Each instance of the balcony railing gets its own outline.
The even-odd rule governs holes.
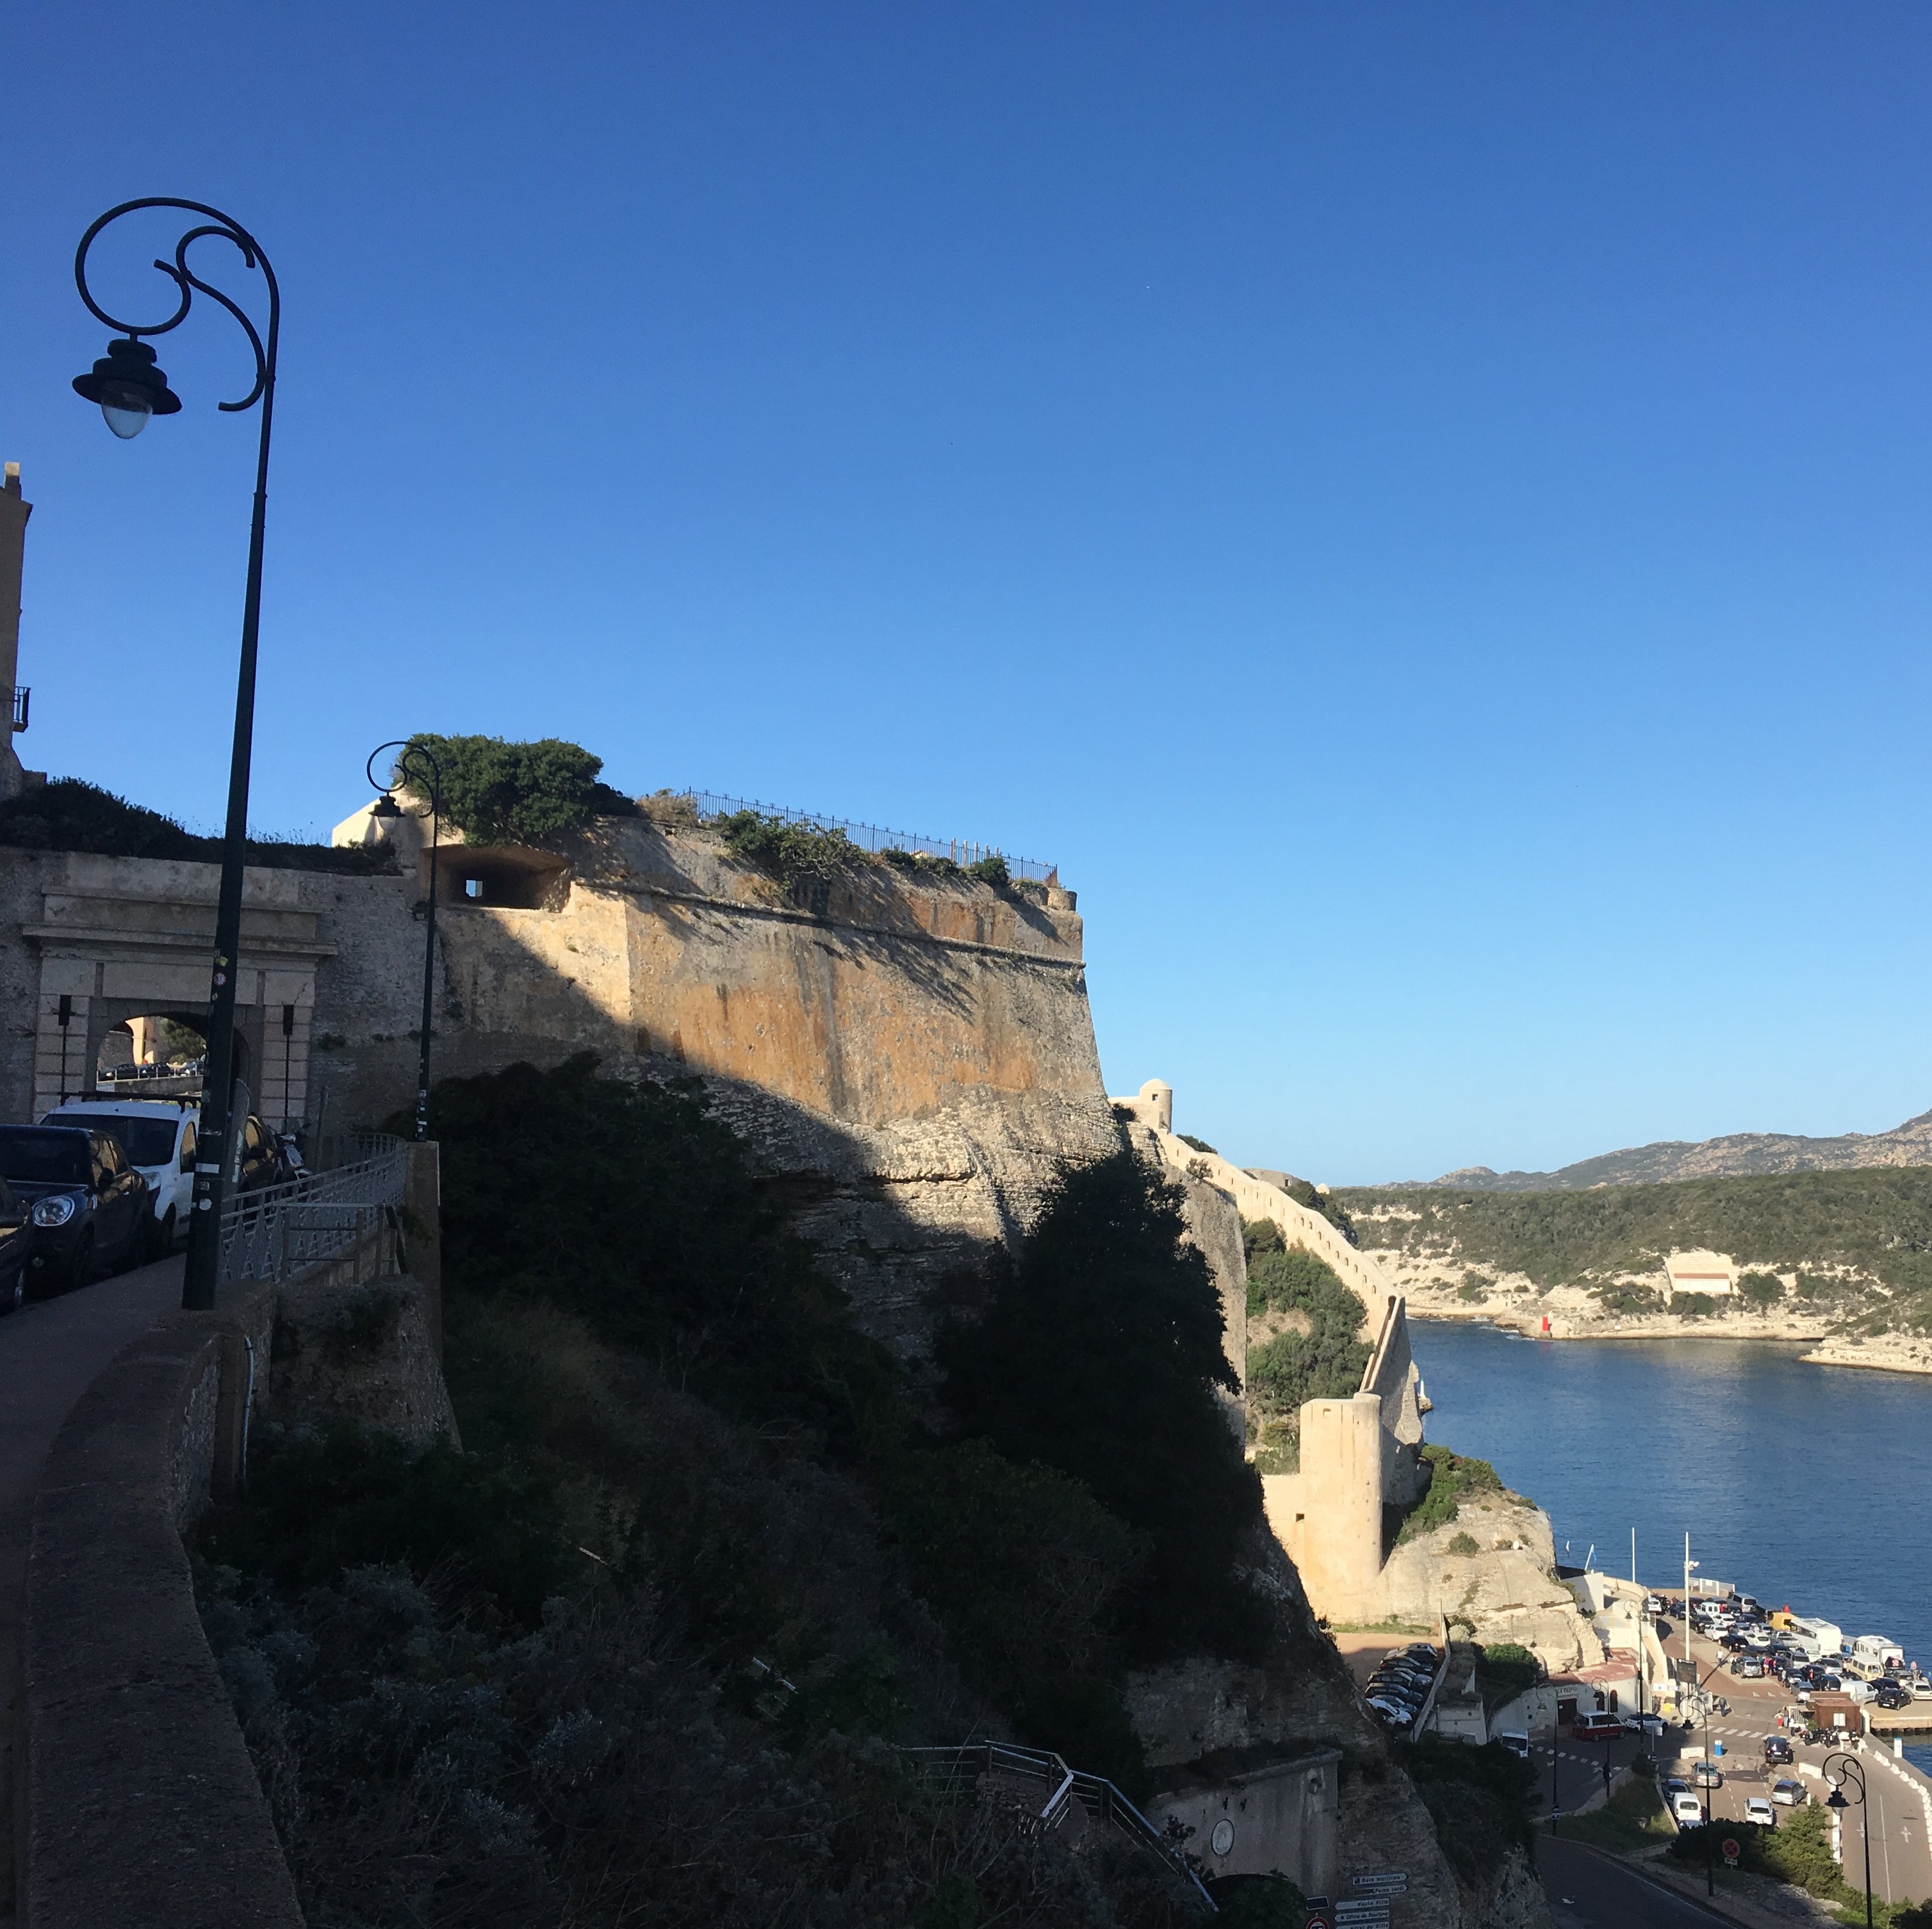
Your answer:
[[[27,731],[29,720],[31,690],[30,687],[15,685],[11,689],[11,726],[15,733]]]

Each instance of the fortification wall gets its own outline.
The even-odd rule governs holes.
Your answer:
[[[611,819],[530,859],[547,866],[540,905],[464,898],[464,872],[519,856],[440,848],[434,1076],[487,1072],[520,1059],[548,1066],[589,1050],[617,1076],[702,1076],[854,1294],[868,1328],[910,1357],[925,1349],[935,1283],[1029,1224],[1059,1166],[1102,1155],[1120,1143],[1103,1091],[1084,981],[1081,922],[1070,891],[1024,892],[868,866],[788,888],[728,855],[714,834],[638,818]],[[412,819],[402,819],[393,876],[250,869],[241,966],[244,1050],[256,1110],[328,1133],[379,1122],[413,1104],[421,1018],[428,867]],[[16,1120],[86,1077],[108,1026],[140,1011],[205,1011],[216,866],[0,850],[0,1111]]]

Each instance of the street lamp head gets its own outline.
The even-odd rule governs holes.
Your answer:
[[[386,789],[369,808],[372,819],[398,819],[404,815],[390,791]]]
[[[1841,1785],[1834,1783],[1831,1795],[1827,1797],[1826,1805],[1834,1809],[1844,1810],[1850,1805],[1845,1796]]]
[[[136,337],[112,340],[106,355],[96,361],[89,373],[74,379],[72,387],[84,399],[99,404],[109,429],[119,439],[130,439],[140,433],[152,415],[177,413],[183,405],[169,388],[153,349]]]

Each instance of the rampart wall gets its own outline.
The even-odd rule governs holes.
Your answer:
[[[1072,893],[1006,889],[870,864],[788,888],[730,857],[714,833],[637,818],[609,819],[542,853],[439,849],[435,1076],[488,1072],[521,1059],[548,1066],[589,1051],[618,1076],[701,1076],[854,1295],[868,1328],[909,1356],[924,1349],[934,1284],[1028,1225],[1059,1166],[1102,1155],[1120,1142],[1101,1083]],[[413,818],[393,831],[394,876],[250,869],[239,972],[243,1069],[256,1110],[325,1134],[379,1123],[413,1102],[421,1009],[427,866]],[[205,1011],[218,869],[214,865],[0,849],[0,1116],[22,1119],[83,1085],[108,1029],[130,1016],[160,1011],[193,1021]],[[509,903],[519,863],[542,885]],[[480,900],[462,894],[469,870],[486,872]]]

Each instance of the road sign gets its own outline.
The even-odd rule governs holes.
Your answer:
[[[1311,1911],[1306,1918],[1305,1929],[1334,1929],[1329,1917],[1318,1908]]]
[[[1406,1892],[1408,1883],[1408,1872],[1405,1871],[1359,1871],[1352,1877],[1352,1886],[1358,1892]]]
[[[1720,1845],[1722,1853],[1727,1865],[1736,1867],[1741,1855],[1741,1844],[1736,1838],[1726,1838]]]
[[[1388,1929],[1390,1923],[1390,1905],[1385,1899],[1379,1901],[1354,1904],[1345,1901],[1335,1905],[1334,1913],[1336,1929]]]

